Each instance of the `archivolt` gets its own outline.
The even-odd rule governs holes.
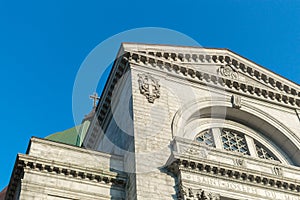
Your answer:
[[[300,166],[300,158],[299,154],[300,140],[292,131],[277,119],[262,110],[255,107],[245,102],[242,102],[242,107],[239,109],[235,109],[231,107],[230,98],[228,97],[226,98],[218,98],[213,99],[206,98],[202,98],[185,105],[180,109],[176,113],[173,119],[172,126],[172,132],[173,136],[188,138],[193,136],[184,135],[186,134],[185,127],[191,122],[198,119],[206,118],[207,123],[213,123],[214,118],[215,119],[227,121],[225,120],[231,120],[244,125],[263,134],[284,151],[284,152],[295,165]]]

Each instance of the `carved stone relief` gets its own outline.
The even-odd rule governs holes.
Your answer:
[[[207,150],[205,149],[201,149],[194,146],[190,146],[180,145],[180,153],[181,153],[189,155],[197,156],[201,158],[207,158],[208,154]]]
[[[184,187],[181,187],[180,190],[180,200],[220,200],[220,195],[218,194],[203,190],[204,189],[196,189]]]
[[[225,77],[234,79],[238,79],[238,73],[232,69],[229,65],[225,65],[221,66],[218,70],[218,71],[221,75]]]
[[[232,95],[231,100],[232,106],[233,108],[237,108],[237,109],[241,108],[241,97],[237,95]]]
[[[234,164],[237,166],[245,166],[245,161],[242,159],[234,159]]]
[[[282,168],[281,168],[277,166],[273,167],[273,173],[278,176],[282,176]]]
[[[147,98],[149,103],[154,103],[154,100],[160,97],[160,86],[157,79],[154,78],[148,73],[144,74],[138,74],[139,79],[138,80],[140,92],[142,94]]]

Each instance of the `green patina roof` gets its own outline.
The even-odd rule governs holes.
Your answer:
[[[44,138],[46,139],[57,142],[59,142],[67,144],[79,146],[77,144],[78,132],[80,128],[80,125],[76,126],[66,130],[52,134]]]

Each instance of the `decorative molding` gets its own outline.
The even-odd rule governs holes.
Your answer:
[[[222,166],[218,163],[214,164],[210,162],[203,162],[201,161],[197,162],[193,160],[189,160],[188,158],[175,158],[172,163],[168,165],[168,169],[175,174],[181,173],[182,171],[186,171],[190,173],[202,174],[213,174],[215,178],[219,176],[224,177],[229,180],[233,180],[244,181],[248,183],[259,184],[263,184],[264,186],[291,192],[298,193],[300,192],[300,185],[297,181],[292,179],[275,176],[270,176],[259,173],[251,172],[248,169],[245,173],[243,170],[239,170],[235,168],[226,167]]]
[[[202,195],[202,199],[200,200],[220,200],[220,195],[212,192],[204,191],[203,191]]]
[[[300,110],[298,109],[296,109],[296,113],[298,117],[298,118],[300,122]]]
[[[235,53],[227,49],[201,48],[197,48],[198,52],[191,53],[186,50],[186,52],[182,53],[169,52],[162,50],[162,46],[161,48],[156,50],[152,49],[150,50],[146,49],[142,51],[142,50],[127,49],[127,52],[138,54],[142,56],[141,61],[143,62],[147,61],[149,56],[151,56],[151,60],[153,62],[152,58],[156,59],[155,58],[167,61],[181,63],[190,63],[201,64],[199,63],[208,64],[213,64],[228,65],[241,73],[253,78],[260,82],[273,88],[276,88],[287,93],[287,94],[291,94],[296,96],[300,96],[299,88],[294,88],[295,86],[290,85],[294,83],[286,83],[282,82],[281,77],[276,77],[272,71],[263,71],[257,68],[262,67],[255,63],[246,59]],[[139,56],[135,57],[139,59]],[[246,62],[242,60],[247,60]]]
[[[160,86],[157,79],[156,79],[148,73],[144,73],[146,74],[138,74],[139,79],[138,80],[140,92],[142,94],[147,98],[149,103],[154,103],[154,100],[160,97]]]
[[[218,71],[222,76],[233,79],[238,80],[238,73],[234,70],[233,69],[229,64],[225,64],[227,65],[222,65],[218,70]]]
[[[237,95],[232,95],[231,99],[232,107],[238,109],[242,108],[241,107],[241,96]]]
[[[273,169],[272,169],[274,174],[278,176],[282,176],[283,175],[283,171],[281,167],[275,166],[274,165]]]
[[[244,159],[242,159],[236,158],[238,159],[234,159],[234,164],[237,166],[241,166],[241,167],[245,166],[245,162]]]
[[[206,64],[210,63],[217,65],[227,65],[234,66],[240,73],[247,74],[247,76],[255,78],[262,85],[253,85],[247,81],[237,80],[223,76],[221,77],[218,75],[188,67],[181,62],[176,62],[172,56],[168,56],[168,53],[164,53],[163,56],[159,53],[158,54],[151,52],[146,53],[144,52],[128,51],[126,54],[126,59],[131,63],[140,65],[142,64],[146,66],[155,68],[170,73],[174,72],[177,75],[181,75],[187,78],[195,79],[197,81],[206,85],[210,85],[213,87],[225,87],[225,90],[235,90],[243,93],[243,95],[255,95],[259,98],[266,99],[270,101],[276,101],[281,104],[286,104],[293,107],[300,107],[300,90],[292,88],[292,87],[285,84],[255,70],[243,64],[241,66],[237,65],[238,61],[228,56],[206,55],[198,55],[198,62]],[[192,57],[191,56],[187,56],[189,61]],[[185,58],[179,57],[179,60]]]
[[[30,155],[25,155],[19,154],[16,161],[15,165],[9,185],[7,190],[6,199],[14,199],[15,192],[20,181],[21,180],[25,170],[29,170],[38,171],[42,173],[47,173],[53,175],[65,176],[67,178],[74,178],[97,183],[110,184],[120,187],[124,188],[126,184],[126,175],[124,174],[113,172],[100,170],[98,171],[91,169],[83,167],[73,166],[69,163],[61,163],[57,162],[56,164],[50,160],[47,160],[29,156]]]
[[[181,148],[180,152],[184,153],[184,154],[196,156],[203,158],[207,158],[208,154],[208,151],[205,149],[200,149],[194,146],[195,145],[189,146],[179,145],[180,150]]]

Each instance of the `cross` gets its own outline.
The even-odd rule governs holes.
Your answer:
[[[94,92],[93,95],[88,96],[90,97],[88,98],[93,99],[93,108],[95,108],[97,103],[97,100],[101,99],[100,98],[96,92]]]

